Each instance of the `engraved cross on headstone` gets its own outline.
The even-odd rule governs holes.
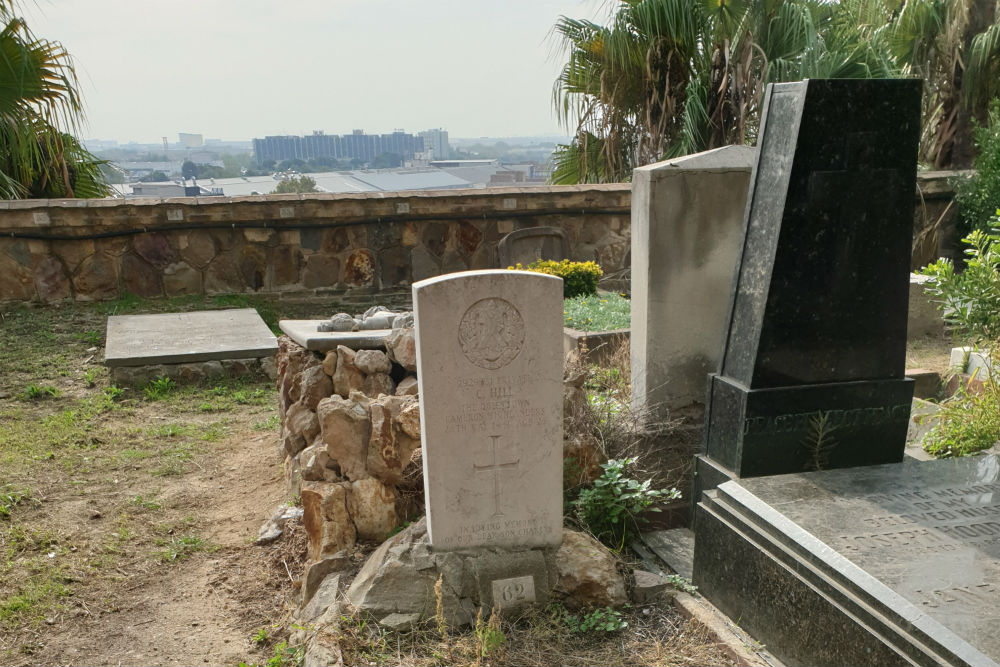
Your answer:
[[[502,463],[497,463],[497,450],[498,440],[503,436],[497,435],[491,435],[491,446],[492,462],[487,465],[474,464],[474,470],[477,472],[493,472],[494,490],[494,499],[495,503],[494,508],[493,517],[499,517],[504,515],[501,509],[501,496],[500,473],[502,469],[517,469],[519,463],[519,459],[510,462]]]

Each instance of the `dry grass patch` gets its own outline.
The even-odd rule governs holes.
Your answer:
[[[629,626],[618,632],[574,632],[564,609],[557,605],[530,611],[517,618],[504,618],[498,615],[462,631],[448,629],[442,634],[431,621],[427,626],[403,632],[390,631],[360,617],[342,616],[340,627],[335,633],[346,664],[359,665],[523,665],[528,667],[551,665],[734,665],[727,653],[699,623],[685,619],[668,603],[625,609],[621,617]]]

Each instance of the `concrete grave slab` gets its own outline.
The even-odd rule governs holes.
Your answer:
[[[105,364],[110,367],[125,367],[217,360],[256,358],[272,356],[277,352],[277,339],[255,310],[248,308],[177,313],[109,316],[107,326]]]
[[[318,324],[329,320],[280,320],[279,328],[295,342],[308,350],[322,352],[336,349],[339,344],[355,350],[364,349],[384,349],[385,338],[391,333],[391,329],[382,329],[348,332],[322,332],[317,330]]]

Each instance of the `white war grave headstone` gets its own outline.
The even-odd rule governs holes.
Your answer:
[[[483,547],[522,548],[559,546],[562,536],[562,279],[524,271],[484,270],[450,274],[414,283],[413,292],[428,538],[433,549],[447,551]]]

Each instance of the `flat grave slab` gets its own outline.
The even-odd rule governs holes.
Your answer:
[[[355,350],[362,349],[384,349],[384,339],[391,333],[391,329],[380,329],[349,332],[323,332],[316,330],[319,324],[329,320],[281,320],[278,327],[295,342],[308,350],[322,352],[336,349],[339,344]]]
[[[996,665],[1000,658],[1000,515],[1000,458],[992,454],[950,460],[922,461],[736,480],[703,495],[696,520],[694,583],[710,599],[788,664],[917,664]]]
[[[112,316],[108,317],[105,354],[105,364],[110,367],[181,363],[202,361],[269,357],[277,352],[277,339],[255,310],[248,308],[177,313]]]

